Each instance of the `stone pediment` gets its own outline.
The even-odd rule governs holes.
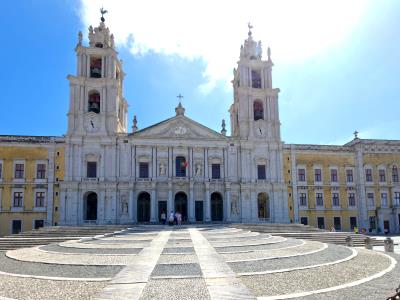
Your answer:
[[[166,120],[133,133],[133,137],[153,138],[180,139],[200,139],[217,140],[226,139],[226,137],[219,133],[186,117],[182,115],[177,116]]]

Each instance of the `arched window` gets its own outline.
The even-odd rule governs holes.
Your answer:
[[[251,71],[252,81],[252,87],[255,88],[261,88],[261,76],[259,72],[254,70]]]
[[[102,59],[97,57],[91,57],[90,60],[90,77],[93,78],[101,78],[102,70]]]
[[[100,111],[100,94],[96,91],[94,91],[89,93],[88,108],[88,112],[92,112],[99,113]]]
[[[392,182],[399,182],[399,177],[398,170],[397,166],[393,166],[392,169]]]
[[[262,102],[259,100],[255,100],[253,104],[254,115],[254,119],[255,121],[257,120],[264,119],[264,115],[263,106]]]
[[[185,159],[186,158],[182,156],[178,156],[177,158],[176,156],[176,177],[186,177],[186,169],[188,164],[187,163]]]

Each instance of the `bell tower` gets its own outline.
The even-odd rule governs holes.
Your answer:
[[[122,69],[122,61],[118,59],[118,54],[115,48],[114,37],[106,26],[104,16],[105,10],[101,10],[102,15],[100,25],[94,28],[91,25],[88,29],[88,37],[89,43],[87,46],[83,45],[83,39],[81,31],[78,36],[78,43],[75,49],[77,57],[77,72],[75,76],[71,75],[67,77],[70,84],[70,100],[68,116],[68,125],[67,136],[97,135],[101,136],[127,132],[127,111],[128,105],[123,96],[123,82],[125,74]]]
[[[259,140],[280,142],[280,126],[278,104],[278,97],[279,89],[272,89],[272,70],[273,64],[271,58],[271,52],[269,47],[267,51],[267,60],[262,60],[262,49],[261,42],[254,41],[252,35],[252,26],[248,24],[249,29],[247,38],[241,47],[238,65],[233,71],[234,79],[233,78],[234,102],[230,108],[231,135],[245,140]]]

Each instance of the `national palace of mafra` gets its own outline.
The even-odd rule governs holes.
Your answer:
[[[372,233],[400,233],[400,141],[361,139],[357,137],[342,146],[298,144],[286,144],[281,141],[278,101],[279,89],[273,88],[271,51],[269,47],[263,57],[261,43],[254,41],[250,26],[247,39],[240,48],[240,57],[233,74],[233,102],[229,108],[231,132],[228,136],[223,119],[219,133],[185,116],[185,110],[180,101],[170,118],[143,129],[137,127],[136,116],[128,131],[127,110],[128,104],[123,95],[124,72],[114,44],[114,38],[102,19],[98,27],[89,26],[87,46],[80,32],[75,50],[77,59],[76,75],[68,75],[70,91],[67,132],[62,136],[0,136],[0,236],[52,225],[126,224],[159,222],[161,213],[180,212],[186,222],[301,223],[336,231],[351,231],[356,227]]]

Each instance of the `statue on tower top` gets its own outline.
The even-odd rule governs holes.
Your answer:
[[[260,60],[262,56],[262,52],[261,41],[257,42],[253,40],[252,36],[252,32],[253,26],[252,26],[249,21],[248,26],[248,38],[245,40],[244,45],[241,46],[240,57],[241,58],[255,59],[259,59]]]
[[[110,33],[109,28],[104,24],[105,20],[104,15],[109,12],[102,7],[100,10],[101,16],[101,21],[98,27],[93,28],[91,25],[89,28],[89,43],[90,47],[105,48],[114,48],[114,36]]]
[[[106,9],[105,11],[103,7],[101,7],[100,10],[101,16],[102,14],[101,18],[101,22],[105,22],[104,14],[108,13],[108,12]]]

